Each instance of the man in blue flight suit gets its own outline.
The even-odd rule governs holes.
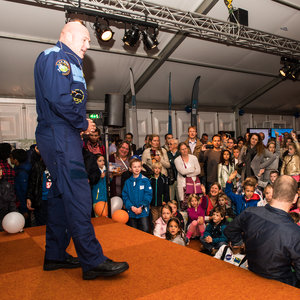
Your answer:
[[[91,223],[92,198],[82,154],[82,143],[80,132],[89,133],[95,131],[95,124],[90,120],[86,118],[86,108],[87,94],[85,81],[82,68],[82,60],[89,46],[90,36],[86,27],[78,19],[67,23],[63,28],[58,43],[53,47],[42,52],[37,59],[34,72],[38,120],[36,135],[37,144],[43,159],[51,175],[53,183],[48,196],[48,221],[46,231],[46,248],[44,264],[44,270],[48,271],[63,268],[71,268],[82,267],[83,273],[83,279],[93,279],[99,276],[111,276],[123,272],[129,268],[127,262],[114,262],[103,255],[101,246],[95,236],[94,229]],[[78,257],[73,257],[65,252],[72,236]]]

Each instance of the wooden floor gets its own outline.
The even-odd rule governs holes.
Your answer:
[[[14,234],[0,233],[0,299],[33,299],[37,300],[50,299],[61,299],[65,300],[90,299],[274,299],[300,300],[300,290],[278,282],[261,278],[250,272],[213,258],[192,249],[197,247],[197,241],[192,241],[190,248],[177,245],[131,228],[125,225],[113,222],[106,218],[98,218],[93,220],[96,234],[101,242],[105,255],[117,261],[127,261],[130,266],[129,270],[114,278],[101,278],[91,281],[83,281],[81,269],[61,270],[46,272],[42,270],[45,242],[45,227],[38,227],[26,229],[24,233]],[[76,255],[73,244],[69,248],[69,254]]]

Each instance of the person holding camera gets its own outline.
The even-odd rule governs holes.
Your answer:
[[[199,160],[200,162],[204,163],[204,166],[206,170],[206,190],[209,190],[210,186],[215,182],[218,182],[218,164],[220,163],[221,153],[221,139],[220,135],[217,134],[212,137],[212,145],[203,145],[200,153]]]

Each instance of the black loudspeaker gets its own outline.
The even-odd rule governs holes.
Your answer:
[[[236,20],[237,20],[239,24],[243,25],[248,26],[248,11],[243,9],[237,8],[239,9],[234,10],[233,12],[234,16],[231,13],[230,16],[230,22],[237,23]],[[235,18],[233,17],[235,16]]]
[[[105,94],[105,111],[104,124],[105,126],[118,127],[124,127],[125,111],[125,96],[121,94],[113,93],[115,94]]]

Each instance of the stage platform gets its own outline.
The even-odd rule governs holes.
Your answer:
[[[102,245],[105,255],[117,261],[127,261],[130,266],[129,270],[115,278],[100,278],[90,281],[83,281],[81,269],[61,270],[46,272],[42,270],[45,242],[45,226],[25,229],[24,233],[14,234],[0,233],[0,299],[26,300],[31,299],[37,300],[52,299],[74,300],[83,299],[221,299],[300,299],[300,290],[278,282],[262,278],[250,272],[213,258],[199,252],[191,248],[197,248],[196,241],[192,242],[191,247],[180,246],[134,229],[122,224],[115,223],[109,219],[101,217],[93,220],[96,234]],[[69,248],[69,254],[77,255],[72,243]]]

